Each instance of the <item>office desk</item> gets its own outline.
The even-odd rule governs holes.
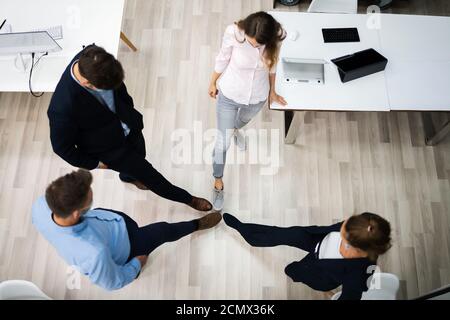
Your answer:
[[[280,57],[325,59],[329,63],[330,59],[368,48],[373,48],[388,58],[389,62],[385,71],[352,81],[344,84],[340,81],[336,67],[331,63],[327,64],[325,70],[325,83],[321,85],[284,83],[282,75],[277,77],[276,88],[279,94],[285,97],[288,106],[270,105],[270,109],[285,111],[285,125],[286,143],[294,143],[304,112],[294,112],[311,110],[322,111],[389,111],[393,110],[426,111],[450,111],[450,42],[444,39],[450,39],[450,18],[439,17],[381,14],[380,29],[371,29],[367,27],[368,16],[355,14],[319,14],[284,12],[269,12],[287,29],[288,35],[281,48]],[[361,38],[360,43],[324,43],[321,31],[323,27],[357,27]],[[290,40],[289,35],[291,31],[299,31],[298,40]],[[280,60],[277,71],[278,76],[283,74],[283,64]],[[448,124],[438,133],[440,137],[448,130]],[[438,140],[429,136],[427,141],[432,144]],[[426,128],[428,135],[433,131]]]
[[[63,25],[63,39],[57,41],[63,50],[56,53],[51,53],[47,56],[43,57],[33,72],[33,90],[37,92],[53,92],[64,70],[75,54],[81,50],[83,46],[94,43],[105,48],[110,53],[117,55],[118,51],[124,4],[124,0],[38,0],[0,0],[0,20],[7,19],[7,24],[11,24],[13,32],[27,31],[59,25]],[[0,83],[0,91],[28,91],[28,83],[29,71],[22,73],[14,69],[14,56],[0,56],[0,68],[1,72]]]

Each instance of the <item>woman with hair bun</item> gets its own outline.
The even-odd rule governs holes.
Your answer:
[[[314,226],[303,227],[297,226],[284,228],[273,226],[268,226],[246,223],[240,221],[232,215],[225,213],[223,219],[227,225],[237,230],[250,245],[257,247],[273,247],[281,245],[285,245],[298,248],[310,253],[303,259],[289,264],[285,269],[285,273],[295,282],[301,282],[318,291],[330,291],[342,285],[342,293],[339,299],[346,300],[357,300],[361,298],[363,292],[368,290],[367,281],[375,269],[370,267],[376,265],[378,257],[388,251],[391,246],[391,228],[389,222],[378,215],[366,212],[359,215],[355,215],[344,221],[334,225],[324,227]]]

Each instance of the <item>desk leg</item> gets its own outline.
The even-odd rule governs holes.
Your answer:
[[[436,145],[441,141],[449,134],[450,134],[450,120],[446,120],[448,121],[436,132],[436,130],[434,126],[431,118],[431,114],[423,112],[422,115],[423,124],[425,133],[425,141],[426,145],[430,146],[434,146]]]
[[[120,35],[120,39],[125,42],[125,43],[132,51],[136,52],[137,50],[137,49],[134,45],[122,31],[121,31]]]
[[[294,144],[296,140],[297,134],[298,136],[298,131],[304,119],[305,113],[304,111],[285,111],[284,115],[285,125],[285,143],[288,144]]]

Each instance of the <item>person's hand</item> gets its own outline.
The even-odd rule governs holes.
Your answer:
[[[141,265],[141,270],[144,267],[147,262],[148,258],[148,256],[144,255],[140,255],[142,256],[136,256],[136,257],[139,261]]]
[[[270,100],[270,104],[275,103],[282,105],[282,106],[286,106],[287,104],[286,100],[281,96],[276,93],[277,92],[272,91],[270,94],[269,98]]]
[[[211,83],[208,90],[208,93],[210,97],[215,99],[218,93],[217,87],[216,83]]]
[[[102,162],[99,162],[98,169],[108,169],[108,166]]]

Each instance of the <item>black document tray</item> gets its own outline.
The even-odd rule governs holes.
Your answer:
[[[385,70],[388,60],[383,56],[373,49],[369,49],[360,51],[353,54],[330,60],[337,66],[341,80],[345,83],[346,82],[353,80],[372,74]]]

